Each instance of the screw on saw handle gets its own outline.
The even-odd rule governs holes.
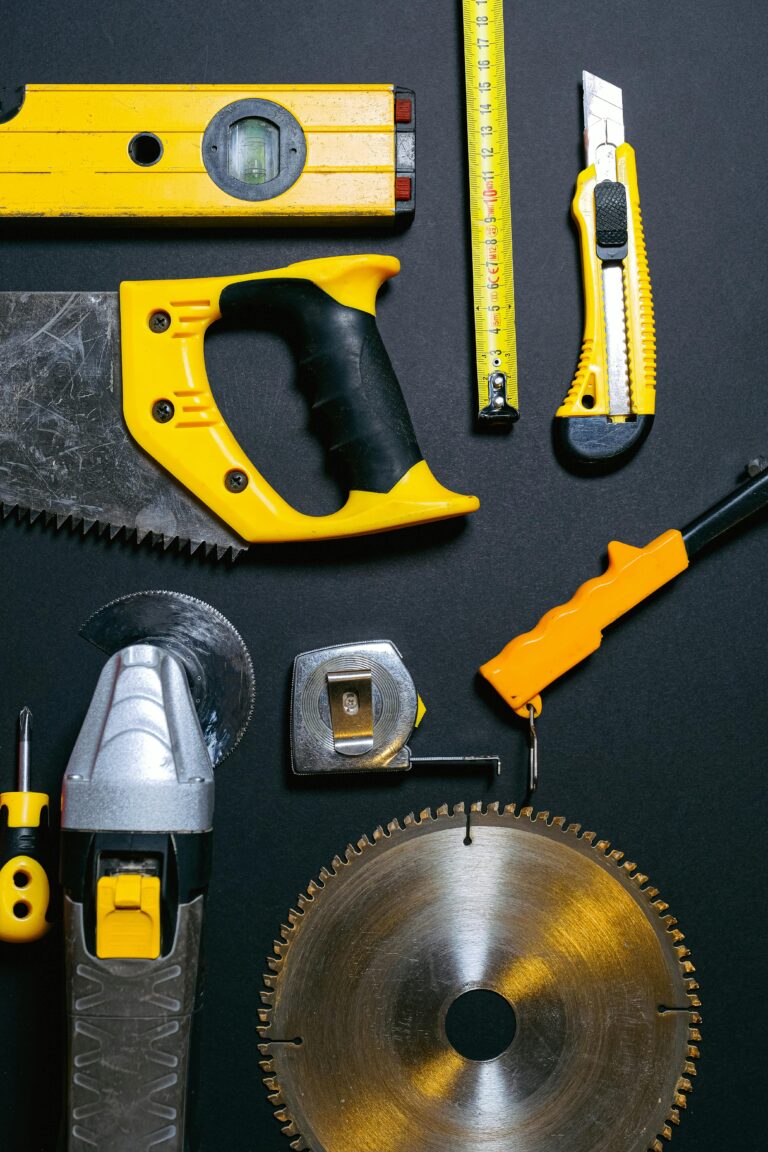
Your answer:
[[[480,668],[481,674],[519,715],[529,718],[529,706],[533,705],[536,715],[541,711],[540,693],[551,683],[599,648],[602,641],[603,629],[686,569],[690,560],[681,533],[673,528],[641,548],[614,541],[608,545],[609,564],[605,572],[583,584],[568,602],[549,611],[533,630],[514,639],[495,657]]]
[[[561,458],[576,471],[592,473],[604,472],[625,464],[637,451],[650,433],[654,418],[656,369],[655,330],[651,284],[643,229],[634,149],[626,142],[616,149],[617,179],[626,190],[626,255],[608,250],[601,241],[615,239],[615,228],[600,234],[596,201],[603,186],[597,184],[595,166],[583,170],[578,178],[571,210],[579,232],[584,298],[584,333],[579,363],[569,392],[556,414],[554,429],[555,444]],[[604,306],[601,256],[618,260],[622,270],[626,335],[626,363],[630,402],[630,414],[612,418],[608,380],[608,355]],[[605,210],[615,225],[613,208],[609,201]]]
[[[391,257],[369,255],[311,260],[273,271],[238,277],[122,283],[120,293],[124,416],[130,432],[144,449],[248,542],[278,542],[358,535],[465,514],[479,507],[476,497],[459,495],[441,486],[423,460],[400,388],[375,324],[375,300],[380,285],[399,271],[399,262]],[[347,503],[333,515],[309,516],[298,512],[274,490],[244,452],[219,412],[206,375],[203,345],[207,326],[224,315],[253,327],[269,327],[288,334],[298,353],[304,385],[311,395],[320,430],[332,457],[344,464],[351,487]]]

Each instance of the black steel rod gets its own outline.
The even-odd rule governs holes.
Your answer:
[[[768,467],[732,492],[699,516],[682,529],[682,534],[688,555],[691,559],[706,546],[723,534],[768,506]]]

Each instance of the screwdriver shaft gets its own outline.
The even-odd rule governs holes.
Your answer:
[[[30,745],[32,713],[30,709],[26,706],[20,710],[18,725],[18,766],[17,785],[20,792],[30,792]]]

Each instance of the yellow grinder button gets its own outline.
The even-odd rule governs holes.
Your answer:
[[[97,900],[96,955],[102,959],[156,959],[160,954],[160,881],[158,877],[134,873],[124,873],[100,878],[97,888]]]

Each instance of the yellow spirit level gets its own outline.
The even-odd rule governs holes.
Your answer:
[[[390,85],[266,85],[243,88],[224,85],[29,85],[0,93],[0,217],[96,217],[193,221],[334,223],[374,217],[406,220],[413,215],[415,186],[415,109],[413,92]]]

